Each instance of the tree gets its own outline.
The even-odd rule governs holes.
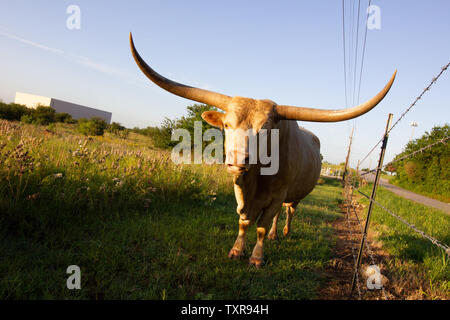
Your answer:
[[[450,198],[450,172],[448,169],[448,164],[450,160],[450,147],[448,143],[439,143],[430,148],[424,150],[395,163],[396,177],[392,182],[407,189],[418,192],[428,194],[435,194]],[[408,155],[424,147],[437,142],[450,135],[450,126],[446,124],[443,126],[436,126],[432,128],[431,132],[427,132],[421,137],[408,143],[401,154],[396,155],[395,160]]]
[[[209,129],[215,128],[205,121],[203,119],[201,116],[203,112],[208,111],[213,111],[211,110],[217,111],[217,108],[209,105],[201,104],[196,104],[187,106],[187,116],[182,117],[178,120],[176,120],[175,128],[180,128],[188,130],[193,140],[195,129],[195,122],[200,122],[202,125],[202,136],[205,131]],[[202,150],[211,142],[202,140],[202,141]]]
[[[173,119],[165,118],[162,122],[160,127],[148,127],[143,129],[135,128],[132,131],[151,137],[155,147],[165,149],[172,148],[180,142],[171,140],[172,134],[175,129],[186,129],[190,134],[193,140],[195,129],[195,122],[198,121],[202,124],[202,133],[207,130],[213,128],[212,126],[207,123],[201,118],[201,114],[206,111],[217,110],[215,107],[209,105],[199,104],[196,104],[187,106],[187,115],[177,119]],[[206,145],[210,143],[209,141],[203,141],[202,149],[204,149]]]

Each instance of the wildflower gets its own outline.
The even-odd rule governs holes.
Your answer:
[[[53,174],[53,177],[58,179],[63,177],[63,174],[61,173],[55,173],[57,174]]]

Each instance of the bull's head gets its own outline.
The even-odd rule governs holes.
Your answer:
[[[157,73],[144,61],[136,50],[130,32],[130,45],[133,56],[137,64],[144,74],[153,82],[162,88],[176,95],[192,100],[214,106],[224,111],[224,113],[213,111],[204,112],[202,116],[205,121],[214,126],[224,129],[226,141],[225,140],[226,162],[229,172],[239,174],[248,169],[249,147],[248,136],[255,135],[262,129],[273,129],[278,127],[280,120],[294,120],[316,122],[337,122],[352,119],[362,115],[374,108],[385,96],[391,88],[396,75],[396,70],[388,83],[375,97],[353,108],[330,110],[279,105],[269,100],[261,100],[239,97],[232,97],[218,93],[177,83],[166,78]]]

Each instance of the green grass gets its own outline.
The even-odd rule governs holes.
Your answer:
[[[419,183],[413,184],[407,183],[403,181],[400,181],[394,177],[389,178],[389,183],[396,185],[402,188],[427,197],[441,201],[446,203],[450,203],[450,194],[447,193],[445,194],[440,193],[436,192],[431,192],[423,190],[423,187],[418,184]]]
[[[370,228],[376,231],[377,239],[382,242],[384,248],[395,260],[399,260],[403,263],[394,265],[392,271],[400,277],[410,277],[412,281],[416,281],[421,286],[425,296],[437,298],[449,297],[450,291],[450,272],[449,259],[445,252],[392,216],[377,205],[375,205],[371,220]],[[379,186],[376,200],[384,206],[430,236],[446,244],[450,244],[450,216],[446,213],[400,197]],[[365,194],[370,194],[372,188],[371,184],[361,189]],[[361,202],[368,205],[368,200],[362,196]]]
[[[43,127],[0,121],[0,299],[308,299],[317,298],[317,291],[324,278],[322,272],[330,257],[333,240],[330,223],[339,216],[338,204],[341,200],[341,189],[339,181],[326,179],[324,184],[318,186],[298,207],[292,225],[291,235],[284,240],[281,234],[284,218],[280,219],[279,228],[280,240],[265,243],[266,266],[259,270],[248,266],[248,255],[241,261],[228,260],[227,255],[237,235],[238,223],[231,179],[221,166],[175,165],[171,162],[169,153],[152,149],[149,138],[132,134],[126,140],[107,135],[89,139],[75,134],[71,126],[58,124],[55,135],[44,135]],[[70,265],[78,265],[81,269],[81,290],[68,290],[66,268]],[[254,227],[250,229],[246,252],[250,252],[256,240]]]

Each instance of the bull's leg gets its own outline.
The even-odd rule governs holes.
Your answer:
[[[280,211],[278,211],[274,217],[272,221],[272,226],[267,237],[268,237],[269,240],[275,240],[277,237],[277,226],[278,220],[280,213]]]
[[[242,256],[243,256],[245,247],[246,235],[247,231],[251,224],[251,221],[240,218],[239,221],[239,232],[237,238],[233,247],[230,251],[228,255],[229,258],[238,259]]]
[[[280,206],[281,206],[281,202],[274,202],[266,209],[264,211],[257,223],[257,241],[252,253],[249,263],[257,267],[258,268],[262,266],[264,262],[263,259],[263,247],[264,237],[265,237],[270,225],[270,223],[279,210]]]
[[[283,235],[286,236],[290,233],[292,219],[294,215],[295,211],[295,209],[298,203],[294,203],[286,207],[286,223],[284,228],[283,229]]]

